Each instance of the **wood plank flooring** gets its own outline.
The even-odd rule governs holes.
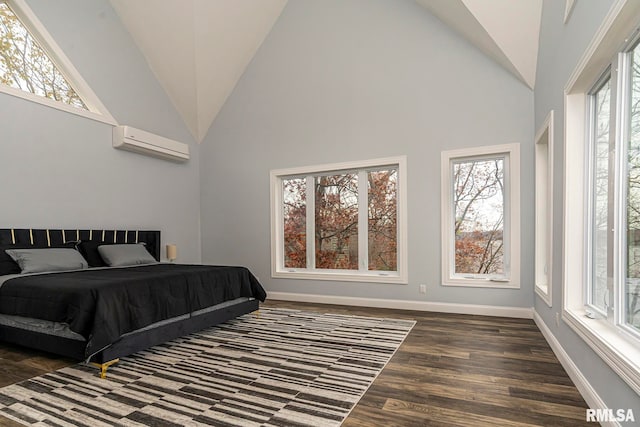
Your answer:
[[[388,317],[417,320],[416,325],[403,344],[343,424],[345,427],[384,426],[436,426],[440,427],[465,426],[589,426],[584,417],[587,406],[532,320],[367,308],[272,301],[267,301],[267,306],[378,317]],[[76,362],[42,353],[0,343],[0,387],[61,368]],[[16,427],[20,425],[0,416],[0,426]]]
[[[344,423],[344,427],[395,426],[585,426],[594,424],[586,422],[586,404],[532,320],[410,311],[268,301],[267,305],[272,306],[367,316],[400,318],[416,320],[417,324],[391,360]]]

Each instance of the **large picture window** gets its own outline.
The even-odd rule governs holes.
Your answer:
[[[563,319],[589,345],[636,391],[640,393],[640,247],[640,48],[637,25],[640,18],[639,2],[621,1],[613,7],[567,84],[565,90],[565,127],[563,272]]]
[[[535,248],[534,269],[535,293],[546,302],[548,306],[552,307],[553,275],[553,189],[554,181],[553,177],[554,139],[554,111],[551,110],[544,121],[535,138]]]
[[[519,229],[518,208],[519,204],[518,187],[519,150],[516,144],[449,151],[442,152],[442,202],[443,284],[449,285],[504,287],[519,287],[519,263],[518,256]]]
[[[587,98],[590,131],[587,137],[590,146],[588,176],[591,183],[588,198],[590,202],[588,225],[590,240],[587,258],[590,263],[587,273],[587,298],[585,302],[592,314],[609,320],[635,334],[640,333],[640,231],[640,105],[640,45],[636,41],[630,48],[616,55],[613,62],[620,64],[617,70],[611,66],[593,87]],[[612,85],[612,80],[618,81],[616,86]],[[621,297],[616,301],[616,294]]]
[[[406,283],[405,190],[405,157],[361,162],[272,171],[273,237],[273,277],[290,277],[335,280],[374,281]]]

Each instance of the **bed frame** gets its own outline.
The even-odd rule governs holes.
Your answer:
[[[93,356],[88,360],[100,368],[102,378],[106,377],[106,369],[117,361],[119,357],[126,356],[164,342],[177,338],[258,310],[260,305],[257,299],[248,299],[216,309],[163,324],[157,327],[128,334]],[[0,245],[12,244],[27,245],[40,248],[55,246],[77,240],[114,243],[145,243],[147,248],[156,260],[160,261],[160,231],[136,230],[95,230],[81,229],[73,230],[51,229],[0,229]],[[0,325],[0,340],[56,354],[78,360],[85,360],[85,342],[7,326]]]

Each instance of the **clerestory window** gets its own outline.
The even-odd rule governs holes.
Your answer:
[[[107,123],[116,125],[116,122],[96,96],[27,5],[24,0],[0,0],[0,92]]]
[[[44,50],[18,18],[6,2],[0,2],[0,83],[40,96],[64,103],[78,108],[87,109],[86,105],[59,70]]]

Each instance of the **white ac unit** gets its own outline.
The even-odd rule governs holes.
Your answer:
[[[183,143],[179,142],[128,126],[117,126],[113,128],[113,147],[119,149],[135,152],[147,155],[175,161],[185,161],[190,158],[188,145]]]

